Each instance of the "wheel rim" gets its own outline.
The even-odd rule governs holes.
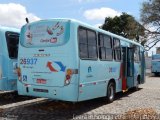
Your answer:
[[[112,100],[114,96],[114,87],[111,85],[109,89],[109,99]]]

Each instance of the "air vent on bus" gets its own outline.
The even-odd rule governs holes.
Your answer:
[[[39,49],[39,53],[40,52],[44,51],[44,49]]]

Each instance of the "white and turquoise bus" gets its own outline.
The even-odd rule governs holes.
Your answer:
[[[3,91],[17,90],[17,75],[16,71],[17,67],[18,47],[19,39],[19,32],[21,32],[17,29],[8,27],[4,27],[0,26],[0,90]]]
[[[19,50],[18,57],[18,93],[21,95],[35,96],[74,102],[87,100],[100,97],[105,97],[110,102],[114,101],[115,92],[125,91],[132,87],[136,87],[140,84],[144,83],[145,75],[144,49],[140,44],[111,33],[78,21],[70,19],[50,19],[48,20],[42,20],[24,25],[21,30]]]
[[[154,54],[156,55],[152,55],[151,69],[151,72],[155,74],[155,76],[158,76],[160,73],[160,54]]]

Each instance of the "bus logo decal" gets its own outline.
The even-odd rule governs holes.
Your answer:
[[[63,65],[62,62],[58,61],[54,61],[54,63],[56,63],[60,68],[59,72],[60,71],[65,72],[66,68],[67,67]],[[52,62],[48,62],[47,65],[47,66],[50,70],[50,71],[54,72],[58,72],[58,70],[57,70],[52,66]]]
[[[59,28],[60,24],[60,22],[58,22],[53,26],[52,30],[57,30],[55,29]]]
[[[92,71],[92,69],[90,65],[88,68],[88,73],[91,73]]]
[[[57,34],[57,36],[59,36],[64,33],[64,27],[62,26],[61,25],[60,30]]]
[[[47,66],[51,72],[59,72],[52,66],[52,62],[48,62],[47,65]]]
[[[57,38],[55,37],[50,39],[50,43],[56,43],[57,42]]]
[[[33,34],[32,36],[30,25],[28,25],[27,28],[25,35],[26,34],[25,38],[26,36],[27,44],[32,45],[32,40]]]
[[[47,28],[47,33],[50,35],[54,34],[53,33],[49,26]]]
[[[66,66],[63,65],[62,62],[58,61],[55,61],[56,65],[57,63],[61,69],[60,71],[65,72]]]

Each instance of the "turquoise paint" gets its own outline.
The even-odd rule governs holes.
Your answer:
[[[16,72],[17,60],[16,58],[13,59],[9,57],[8,46],[7,47],[6,34],[5,36],[6,32],[20,33],[19,32],[19,30],[14,28],[5,27],[1,27],[0,25],[0,90],[6,91],[13,90],[17,90],[17,76]]]
[[[18,81],[18,93],[21,95],[44,97],[55,99],[75,102],[80,101],[106,96],[108,82],[112,79],[114,79],[116,83],[116,92],[122,91],[122,81],[120,75],[120,68],[122,61],[102,61],[98,59],[96,60],[83,60],[79,58],[78,31],[79,25],[96,31],[97,33],[100,32],[104,34],[110,35],[112,38],[115,37],[121,40],[121,45],[124,47],[129,47],[134,44],[141,47],[141,51],[144,51],[141,45],[133,41],[124,38],[106,31],[101,30],[75,20],[69,19],[51,19],[49,20],[43,20],[27,24],[22,27],[21,32],[19,49],[18,66],[21,70],[22,80]],[[70,84],[65,86],[65,82],[68,69],[77,70],[77,74],[73,74],[70,78]],[[129,88],[134,86],[135,77],[133,77],[132,82],[128,81]],[[57,34],[58,29],[62,30],[60,26],[63,26],[63,33]],[[31,64],[32,59],[37,59],[35,64]],[[56,42],[52,43],[51,38],[56,39]],[[140,63],[137,66],[135,63],[136,71],[138,71],[137,67]],[[31,41],[31,44],[26,42]],[[27,29],[30,29],[29,33]],[[139,71],[137,74],[141,74]],[[43,82],[37,82],[38,80]],[[26,37],[29,36],[29,38]],[[31,38],[31,40],[28,39]],[[134,66],[133,69],[134,72]]]
[[[160,73],[160,54],[154,54],[156,55],[152,55],[152,59],[151,64],[152,68],[151,66],[151,72],[154,73]]]

